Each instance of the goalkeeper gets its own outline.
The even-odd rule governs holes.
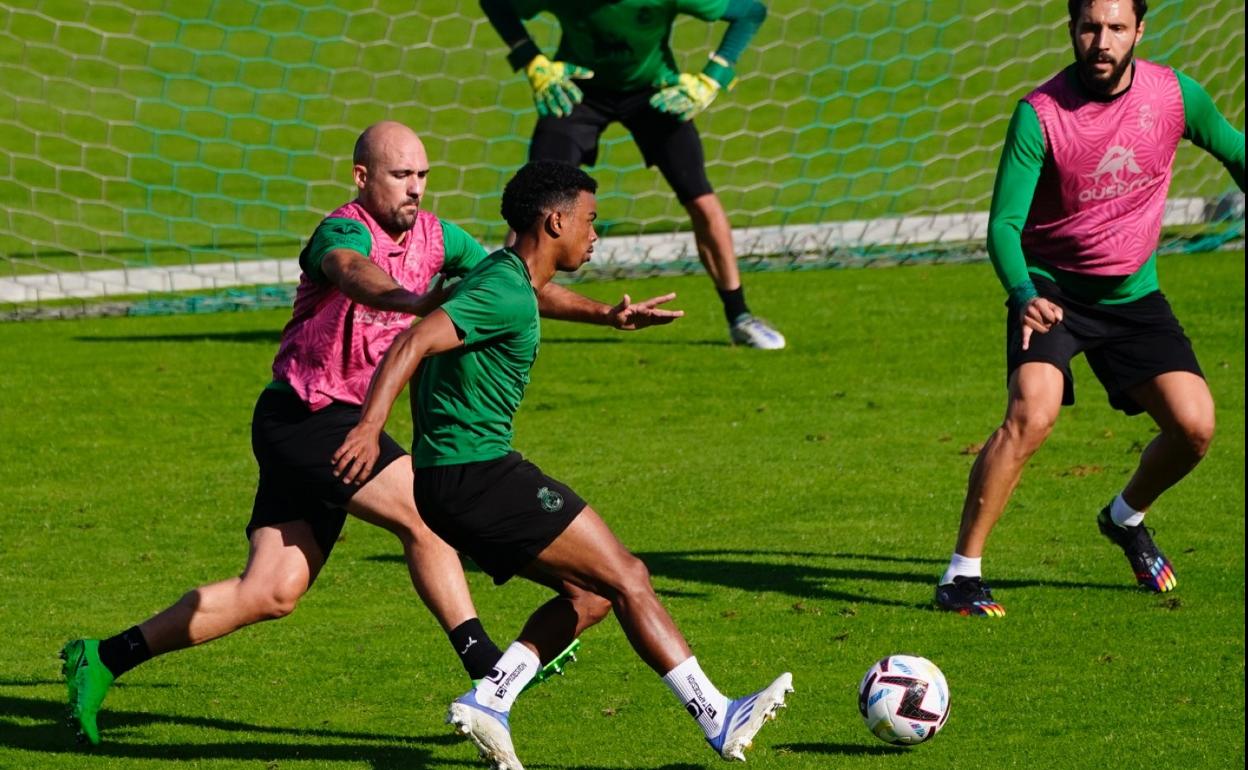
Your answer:
[[[707,177],[702,146],[693,118],[708,107],[719,92],[731,87],[736,76],[732,67],[767,15],[765,6],[757,0],[618,0],[614,2],[585,2],[581,0],[481,0],[482,10],[510,48],[508,59],[513,68],[527,73],[539,116],[530,146],[529,160],[557,160],[579,165],[594,165],[600,136],[610,123],[618,121],[631,133],[648,166],[657,166],[690,216],[699,256],[720,294],[733,343],[761,349],[783,349],[786,340],[778,331],[750,313],[744,296],[727,216]],[[678,71],[669,41],[673,21],[680,12],[708,21],[727,20],[726,34],[699,74]],[[530,39],[522,22],[544,10],[553,13],[559,20],[563,37],[552,61]]]

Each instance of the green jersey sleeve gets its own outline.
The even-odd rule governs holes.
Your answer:
[[[505,269],[484,268],[485,272],[479,273],[460,285],[453,296],[440,307],[451,319],[465,345],[470,346],[508,334],[522,331],[532,322],[536,309],[536,300],[531,287],[519,280],[515,274]]]
[[[337,249],[346,249],[357,252],[366,258],[370,256],[372,244],[371,236],[366,226],[358,220],[339,217],[325,218],[318,226],[299,256],[299,263],[304,273],[314,282],[325,284],[328,280],[320,268],[323,258],[329,251]]]
[[[461,277],[471,270],[487,256],[486,250],[462,228],[444,220],[440,220],[444,243],[444,260],[442,273],[452,277]]]
[[[995,181],[988,223],[987,248],[996,274],[1014,304],[1019,305],[1038,295],[1030,278],[1021,242],[1021,234],[1030,209],[1045,157],[1045,142],[1037,114],[1031,105],[1020,101],[1010,121]]]
[[[1220,112],[1207,92],[1198,83],[1182,73],[1176,71],[1183,100],[1186,127],[1184,137],[1217,158],[1227,169],[1242,192],[1245,188],[1245,134],[1233,127]]]
[[[722,18],[733,0],[676,0],[675,5],[677,12],[692,16],[707,21],[716,21]]]

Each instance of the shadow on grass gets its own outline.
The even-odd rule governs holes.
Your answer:
[[[907,753],[907,748],[883,745],[859,744],[805,743],[780,744],[774,747],[775,752],[791,752],[795,754],[824,754],[845,756],[858,755],[871,755],[878,756],[899,755]]]
[[[688,347],[730,347],[731,343],[727,340],[713,340],[705,339],[683,340],[659,339],[646,336],[644,331],[639,334],[625,333],[620,337],[596,337],[592,338],[566,337],[542,337],[542,345],[557,345],[561,344],[612,345],[627,343],[631,345],[671,346]]]
[[[280,330],[246,330],[230,332],[197,332],[182,334],[122,335],[112,336],[76,336],[73,341],[84,342],[226,342],[250,344],[260,343],[277,345],[281,336]]]
[[[0,695],[0,748],[56,754],[159,760],[207,760],[228,759],[274,762],[279,760],[325,762],[364,762],[376,770],[395,770],[434,766],[476,768],[475,752],[462,739],[453,735],[391,735],[310,728],[255,725],[237,721],[104,709],[100,720],[105,736],[102,744],[94,747],[76,746],[72,729],[65,724],[65,704],[61,701]],[[142,729],[154,725],[178,725],[228,733],[222,741],[201,743],[143,742]],[[417,745],[438,746],[465,743],[465,760],[436,759]],[[272,741],[240,739],[242,734],[279,736]]]
[[[896,589],[874,587],[913,584],[933,589],[946,561],[939,559],[847,552],[829,553],[732,549],[719,549],[706,551],[636,552],[653,576],[689,584],[699,584],[757,592],[780,593],[796,599],[836,601],[857,604],[926,608],[931,602],[917,604],[897,597]],[[995,579],[990,582],[995,589],[1040,587],[1079,590],[1087,589],[1135,592],[1135,586],[1075,581],[1028,579]],[[678,587],[658,586],[655,592],[671,598],[694,598],[707,595],[688,585]],[[364,558],[373,561],[403,563],[403,557],[396,555],[373,555]],[[464,560],[465,571],[476,570],[469,560]],[[921,566],[921,570],[906,569],[903,565]],[[866,566],[874,563],[898,566],[894,567]]]

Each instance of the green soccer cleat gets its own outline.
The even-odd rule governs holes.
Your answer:
[[[577,660],[576,653],[581,644],[579,638],[573,640],[561,653],[541,668],[534,678],[522,689],[522,693],[536,686],[557,675],[563,675],[565,667],[570,663]]]
[[[62,672],[67,684],[69,708],[69,724],[77,730],[79,740],[95,745],[101,743],[96,719],[100,706],[115,677],[100,660],[98,655],[99,639],[78,639],[66,643],[59,654],[63,661]]]

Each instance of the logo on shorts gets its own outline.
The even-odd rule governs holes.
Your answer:
[[[555,513],[562,509],[564,502],[562,495],[556,491],[551,490],[547,487],[542,487],[537,492],[537,498],[542,509],[550,513]]]

